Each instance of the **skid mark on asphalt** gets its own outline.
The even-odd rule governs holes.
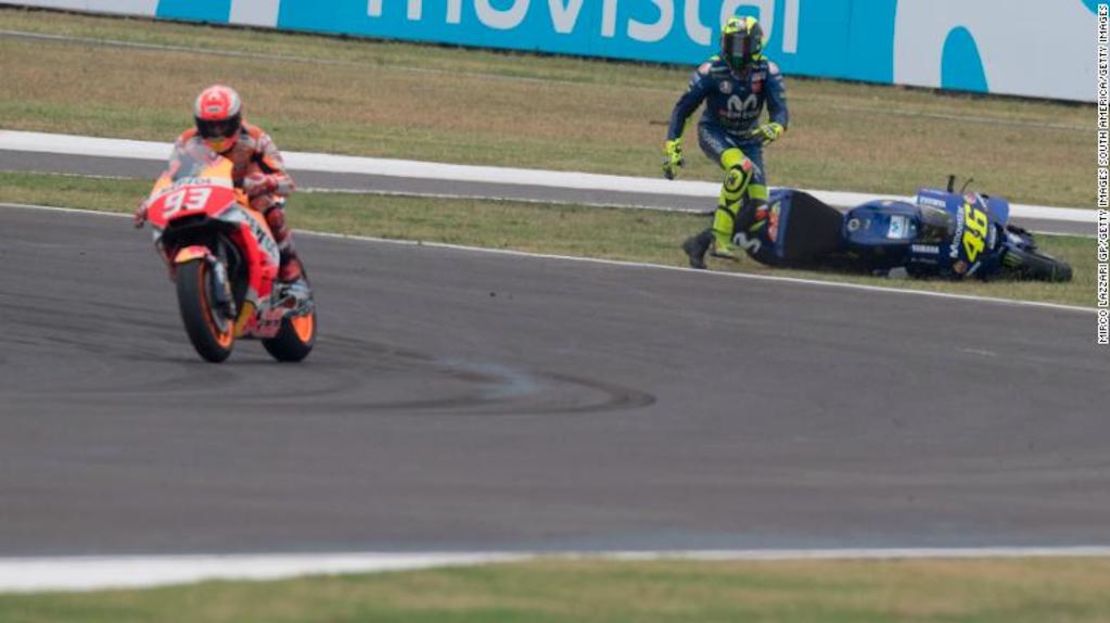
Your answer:
[[[240,343],[230,365],[211,365],[193,357],[183,333],[162,323],[149,323],[159,338],[117,343],[118,327],[110,327],[101,333],[88,330],[106,318],[87,318],[88,325],[59,329],[59,322],[70,317],[25,306],[22,314],[0,344],[33,351],[23,365],[35,373],[22,375],[20,384],[7,387],[0,381],[10,405],[18,412],[46,402],[86,405],[108,399],[164,409],[191,411],[204,406],[237,409],[265,408],[267,414],[328,417],[351,414],[381,416],[411,415],[496,416],[575,415],[640,408],[655,403],[654,395],[601,381],[499,364],[444,360],[387,345],[341,336],[322,337],[311,359],[298,366],[281,365],[264,356],[257,344]],[[81,373],[58,378],[50,372],[59,358],[73,360],[73,351],[84,352]],[[196,387],[205,387],[204,395],[197,395]]]

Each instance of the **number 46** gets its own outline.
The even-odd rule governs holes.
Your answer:
[[[962,241],[969,261],[974,263],[980,253],[984,250],[989,223],[987,214],[969,203],[964,203],[964,214],[966,226]]]

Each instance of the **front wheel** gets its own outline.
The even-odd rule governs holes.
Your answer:
[[[316,314],[314,308],[304,314],[295,316],[288,316],[282,319],[281,328],[275,337],[262,340],[263,346],[276,360],[286,362],[295,362],[303,360],[311,351],[314,345],[316,336]]]
[[[179,306],[183,322],[191,342],[198,354],[207,361],[217,363],[226,360],[231,353],[234,341],[234,321],[224,317],[217,308],[214,295],[215,282],[208,262],[203,259],[197,259],[178,265],[176,273],[176,282]]]
[[[1010,247],[1003,258],[1003,264],[1023,279],[1053,282],[1069,282],[1072,278],[1072,269],[1070,265],[1063,261],[1036,251],[1026,250]]]

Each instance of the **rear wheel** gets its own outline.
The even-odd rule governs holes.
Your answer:
[[[179,306],[186,331],[194,348],[201,357],[210,362],[221,362],[227,359],[231,353],[234,342],[234,321],[224,317],[216,308],[213,295],[214,281],[208,261],[201,259],[197,259],[179,265],[176,272],[177,276],[176,281]]]
[[[315,343],[316,331],[316,319],[315,308],[307,313],[293,317],[288,316],[282,320],[281,328],[277,335],[273,338],[261,340],[264,347],[277,361],[290,362],[302,361],[311,351]]]
[[[1033,251],[1019,249],[1011,247],[1006,254],[1002,262],[1020,277],[1026,279],[1053,282],[1066,282],[1072,280],[1072,268],[1067,263],[1053,257]]]

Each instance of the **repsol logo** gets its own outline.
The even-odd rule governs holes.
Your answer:
[[[768,37],[773,34],[778,5],[783,5],[783,52],[797,53],[799,26],[800,0],[723,0],[710,19],[706,19],[699,0],[601,0],[600,37],[617,38],[619,28],[632,40],[648,43],[661,41],[680,26],[691,41],[706,46],[716,41],[716,33],[724,22],[743,8],[750,14],[757,14]],[[520,26],[532,11],[545,11],[556,33],[567,34],[573,33],[580,22],[584,6],[588,6],[585,0],[472,0],[474,13],[480,23],[487,27],[500,30],[511,30]],[[408,21],[423,21],[425,17],[425,0],[367,0],[367,16],[380,18],[389,5],[404,4]],[[438,12],[430,19],[438,19],[439,14],[447,25],[463,23],[464,0],[427,0],[427,4]],[[640,9],[638,15],[644,15],[641,7],[651,5],[655,20],[645,20],[627,16],[619,21],[622,7]]]

